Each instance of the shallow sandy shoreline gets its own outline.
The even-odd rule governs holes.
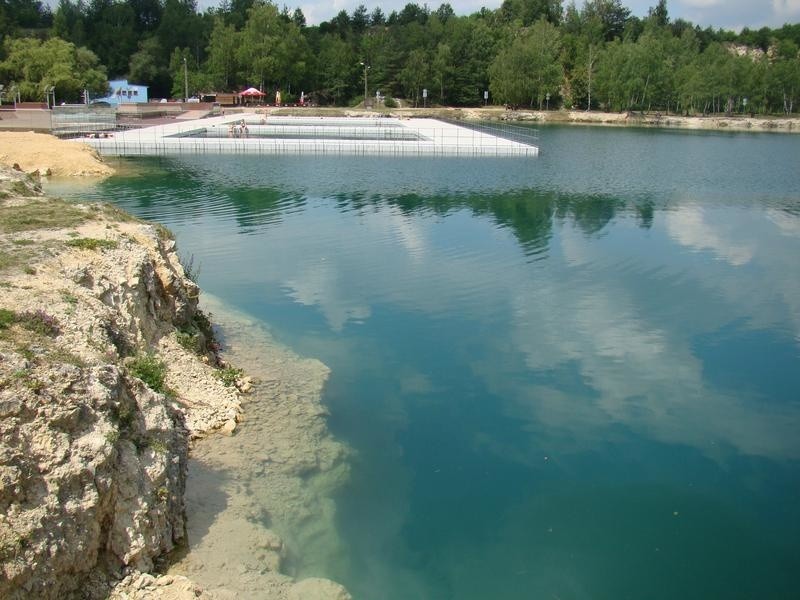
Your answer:
[[[223,357],[253,377],[253,390],[242,398],[244,411],[233,435],[215,435],[196,442],[190,455],[186,495],[188,552],[170,567],[168,574],[186,576],[214,596],[252,600],[308,597],[346,600],[350,596],[342,586],[318,577],[335,561],[345,560],[335,526],[336,507],[330,495],[349,478],[348,449],[329,435],[326,409],[320,399],[330,370],[318,360],[301,357],[276,342],[261,323],[204,294],[201,308],[214,316],[223,344]]]

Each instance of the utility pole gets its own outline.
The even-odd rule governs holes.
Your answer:
[[[370,67],[366,63],[362,61],[362,62],[358,63],[364,67],[364,107],[367,108],[368,88],[368,77],[367,72]]]
[[[184,98],[184,102],[188,102],[188,80],[187,61],[186,57],[183,58],[184,70],[184,91],[185,93]]]
[[[589,51],[588,66],[587,70],[588,80],[588,97],[587,112],[591,110],[592,84],[592,73],[594,61],[593,52],[593,45],[590,43],[588,50]]]

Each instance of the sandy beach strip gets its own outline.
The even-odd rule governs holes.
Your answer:
[[[48,134],[29,132],[0,131],[0,163],[13,168],[15,164],[20,170],[29,173],[37,171],[43,175],[72,177],[77,176],[106,177],[114,174],[114,169],[104,162],[97,152],[87,145],[63,140]]]

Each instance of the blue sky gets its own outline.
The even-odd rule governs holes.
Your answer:
[[[709,26],[738,30],[745,26],[752,28],[758,28],[763,26],[778,27],[788,22],[795,23],[800,22],[800,0],[668,0],[667,7],[671,18],[683,18],[704,27]],[[393,10],[400,10],[410,0],[384,0],[377,2],[370,0],[298,0],[294,3],[284,0],[275,0],[279,6],[285,5],[292,9],[299,7],[303,10],[309,24],[315,24],[333,17],[342,9],[350,13],[362,2],[370,12],[378,5],[387,14]],[[472,13],[484,6],[491,9],[499,7],[503,0],[451,0],[450,4],[458,15]],[[649,7],[655,5],[658,0],[623,0],[622,4],[630,8],[635,16],[646,16]],[[431,9],[436,9],[441,2],[437,0],[432,0],[427,3]],[[576,0],[576,5],[581,6],[583,0]],[[424,0],[417,0],[419,4],[425,4]]]

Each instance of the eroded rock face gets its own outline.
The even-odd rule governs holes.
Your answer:
[[[68,228],[7,228],[17,214],[45,214],[48,208],[30,179],[11,172],[3,180],[8,191],[0,202],[0,251],[25,251],[26,269],[0,269],[0,306],[5,316],[0,327],[0,598],[63,598],[80,589],[83,596],[107,596],[108,589],[85,585],[88,580],[104,580],[97,573],[118,574],[125,568],[148,571],[156,558],[170,551],[185,535],[184,496],[189,435],[184,422],[192,404],[154,392],[127,370],[125,357],[148,349],[164,359],[159,343],[196,317],[198,287],[184,276],[172,241],[153,226],[125,218],[97,206],[73,207]],[[77,238],[106,240],[105,250],[89,250],[67,244]],[[177,352],[190,355],[210,381],[212,367],[174,343]]]
[[[0,391],[1,418],[0,423],[0,460],[3,477],[0,489],[0,558],[3,576],[0,580],[0,598],[58,598],[81,586],[82,580],[92,568],[117,569],[126,565],[149,571],[155,557],[169,551],[184,535],[183,493],[188,448],[181,413],[137,380],[125,376],[115,365],[81,367],[59,364],[34,367],[30,376],[46,386],[36,390],[9,387]],[[26,359],[10,352],[0,354],[0,376],[5,379]]]

